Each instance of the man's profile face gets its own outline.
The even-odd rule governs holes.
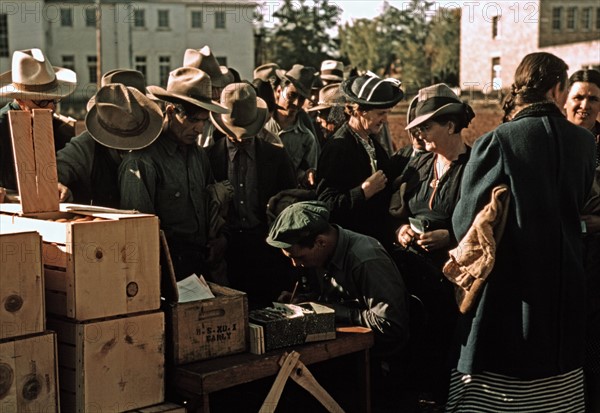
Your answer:
[[[322,268],[325,266],[327,259],[326,249],[320,243],[319,236],[312,247],[307,247],[296,244],[287,249],[281,249],[284,255],[291,259],[292,263],[295,267],[316,268]]]

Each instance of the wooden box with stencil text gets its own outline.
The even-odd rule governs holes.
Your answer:
[[[90,320],[145,311],[157,310],[160,306],[159,229],[158,218],[151,215],[104,212],[85,212],[86,205],[60,204],[61,211],[39,213],[22,216],[10,210],[16,204],[0,204],[0,226],[3,231],[38,231],[42,237],[42,258],[45,270],[45,304],[47,313],[59,315],[80,321]]]
[[[44,286],[42,255],[42,241],[40,235],[33,231],[10,233],[3,232],[0,237],[0,341],[8,338],[43,332],[45,328]]]
[[[58,382],[56,348],[56,335],[53,331],[7,340],[0,343],[0,412],[59,412]]]
[[[164,312],[156,311],[89,322],[76,322],[67,319],[48,317],[48,328],[56,331],[58,340],[58,355],[60,382],[60,395],[61,411],[70,413],[111,412],[121,412],[131,410],[164,402]]]
[[[167,344],[167,359],[171,364],[176,365],[247,351],[248,347],[248,306],[246,293],[208,282],[209,286],[216,298],[184,303],[165,303],[164,308],[166,314]]]

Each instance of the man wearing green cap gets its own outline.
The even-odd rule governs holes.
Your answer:
[[[400,350],[408,338],[408,325],[407,294],[403,280],[393,260],[379,242],[373,238],[344,229],[337,225],[329,223],[329,213],[324,203],[316,201],[306,201],[293,204],[284,209],[277,217],[271,227],[267,241],[271,246],[282,249],[283,253],[292,260],[294,266],[313,268],[323,271],[323,280],[319,300],[334,308],[336,313],[336,321],[347,324],[363,326],[371,328],[375,334],[376,342],[375,352],[388,353]]]

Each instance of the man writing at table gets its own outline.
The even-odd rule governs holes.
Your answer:
[[[403,280],[394,262],[382,246],[376,239],[344,229],[337,225],[329,224],[329,212],[324,203],[316,201],[306,201],[292,204],[283,210],[272,224],[267,241],[269,245],[282,249],[283,254],[290,258],[294,266],[313,268],[322,274],[319,300],[335,310],[336,322],[367,327],[373,330],[376,342],[374,350],[378,353],[390,354],[399,351],[408,339],[408,325],[407,294]]]

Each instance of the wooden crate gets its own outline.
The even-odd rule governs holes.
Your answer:
[[[0,412],[55,412],[59,411],[57,384],[58,379],[56,357],[56,335],[53,331],[15,339],[0,343]]]
[[[247,295],[243,292],[212,283],[208,283],[216,298],[186,303],[166,303],[164,307],[166,315],[167,341],[167,360],[175,365],[247,351],[248,347],[248,312]]]
[[[130,411],[126,413],[186,413],[186,408],[182,406],[172,403],[167,402],[160,404],[156,405],[138,409]]]
[[[42,256],[42,243],[40,235],[36,232],[0,233],[0,340],[35,333],[42,333],[45,329],[44,288]]]
[[[84,321],[125,314],[156,310],[160,307],[160,287],[158,218],[152,215],[134,214],[89,214],[90,219],[103,219],[99,221],[73,222],[57,222],[56,219],[65,220],[78,216],[68,212],[38,213],[33,218],[0,213],[0,226],[4,229],[39,231],[43,239],[43,258],[45,269],[46,312]],[[10,204],[2,204],[3,210]]]
[[[61,411],[72,413],[100,412],[104,413],[125,411],[164,402],[164,314],[159,311],[93,322],[79,323],[65,319],[48,318],[48,327],[56,331],[58,336],[58,355],[60,382]]]

